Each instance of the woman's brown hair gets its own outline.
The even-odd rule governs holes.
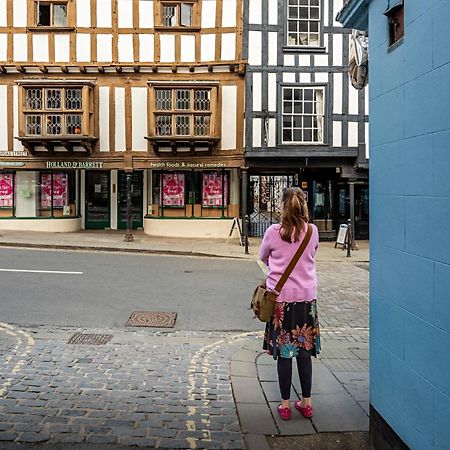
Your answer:
[[[309,214],[304,192],[298,187],[291,187],[284,190],[282,198],[282,209],[280,235],[283,240],[289,242],[297,242],[299,239],[301,230],[303,229],[304,225],[308,223],[309,219]]]

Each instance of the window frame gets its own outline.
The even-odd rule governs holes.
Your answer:
[[[404,0],[398,0],[394,5],[385,10],[383,14],[387,17],[388,39],[388,50],[391,51],[403,42],[404,36]],[[397,33],[399,34],[397,37]]]
[[[279,98],[278,105],[279,106],[277,118],[278,124],[277,128],[278,130],[277,134],[278,144],[284,147],[300,146],[319,147],[328,146],[329,134],[328,127],[329,129],[329,110],[327,101],[329,94],[329,85],[324,83],[280,83],[278,91]],[[284,89],[321,89],[323,93],[323,111],[322,115],[323,120],[322,133],[322,141],[284,141],[283,134],[284,129],[283,120],[285,115],[283,102],[284,102]],[[294,113],[291,113],[290,116],[293,117]],[[311,114],[311,118],[315,116]],[[301,114],[302,118],[305,115]]]
[[[289,13],[289,0],[286,0],[284,4],[285,9],[284,12],[284,17],[285,23],[284,30],[285,34],[283,50],[288,51],[295,51],[300,52],[304,51],[309,52],[313,51],[316,52],[324,52],[327,50],[323,45],[324,22],[323,21],[323,0],[318,0],[319,19],[312,19],[290,18]],[[308,37],[309,35],[309,25],[311,21],[318,23],[318,41],[317,45],[313,45],[309,42],[306,44],[297,45],[289,43],[289,37],[290,33],[289,28],[289,23],[295,21],[299,24],[301,20],[308,22]],[[311,6],[308,0],[308,5],[301,7],[307,7],[310,11]],[[300,36],[299,26],[297,26],[297,36]],[[300,8],[300,4],[297,5],[298,11]]]
[[[34,32],[39,31],[65,31],[65,32],[74,30],[74,21],[72,16],[73,14],[71,2],[70,0],[44,0],[39,2],[39,3],[44,4],[48,4],[52,6],[51,11],[50,9],[51,18],[53,18],[54,10],[55,5],[66,5],[66,25],[40,25],[38,22],[38,1],[36,0],[29,0],[28,6],[30,13],[28,16],[28,25],[27,29]],[[50,21],[53,22],[53,19]]]
[[[156,6],[155,29],[162,31],[196,31],[200,30],[200,20],[199,13],[198,0],[158,0],[158,5]],[[164,17],[163,10],[165,6],[169,6],[172,5],[176,7],[178,11],[178,16],[177,25],[172,26],[164,24]],[[188,4],[192,6],[192,22],[190,26],[181,25],[181,4]]]

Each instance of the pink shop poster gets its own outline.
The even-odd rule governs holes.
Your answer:
[[[185,206],[185,178],[184,174],[180,173],[175,173],[171,174],[163,174],[163,206]]]
[[[13,203],[13,185],[14,185],[13,181],[14,175],[12,174],[0,174],[0,207],[12,207]]]
[[[203,198],[202,205],[206,207],[208,206],[213,207],[219,207],[223,206],[221,201],[224,199],[226,204],[228,192],[228,181],[226,175],[222,183],[223,174],[213,173],[208,174],[203,174]]]
[[[68,192],[68,183],[67,174],[61,174],[55,173],[53,176],[53,207],[57,207],[61,208],[68,204],[67,198]],[[50,174],[46,175],[43,175],[41,179],[41,208],[51,208],[51,197],[52,193],[51,184],[51,175]]]

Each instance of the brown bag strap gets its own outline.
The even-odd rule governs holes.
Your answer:
[[[278,296],[284,285],[303,253],[311,238],[312,234],[312,225],[308,224],[307,232],[302,242],[280,279],[275,287],[272,291]]]

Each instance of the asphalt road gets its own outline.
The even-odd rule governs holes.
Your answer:
[[[49,251],[1,248],[0,253],[0,321],[18,325],[73,326],[91,328],[123,328],[132,311],[174,311],[178,314],[175,328],[180,330],[231,331],[261,330],[261,324],[253,319],[248,307],[252,292],[257,281],[264,276],[256,262],[224,259],[90,252]]]

